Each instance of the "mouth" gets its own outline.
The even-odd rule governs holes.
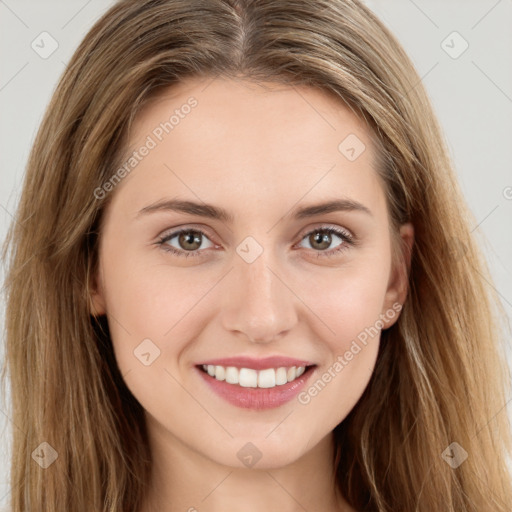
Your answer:
[[[198,368],[217,380],[241,387],[252,388],[272,388],[282,386],[294,381],[315,365],[271,368],[258,370],[251,368],[216,365],[198,365]]]
[[[208,386],[210,390],[231,404],[241,408],[261,410],[278,407],[293,399],[306,384],[314,372],[317,365],[290,366],[282,366],[271,368],[258,369],[253,368],[205,364],[200,364],[195,366],[201,377]]]

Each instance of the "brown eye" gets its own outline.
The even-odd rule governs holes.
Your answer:
[[[202,252],[200,248],[204,240],[209,240],[205,233],[199,230],[187,229],[182,229],[164,236],[157,242],[164,250],[180,256],[200,256]],[[177,246],[170,243],[175,237],[177,240]],[[201,248],[204,249],[214,246],[210,241],[210,246]]]
[[[319,230],[309,235],[308,241],[309,241],[312,247],[317,249],[322,250],[328,249],[332,241],[332,235],[324,231],[323,233]]]
[[[199,232],[193,231],[185,231],[178,234],[178,242],[181,248],[185,250],[196,250],[200,247],[201,243],[201,236],[202,236]]]
[[[323,228],[318,228],[306,233],[302,240],[307,240],[311,248],[317,252],[319,257],[322,256],[332,256],[339,253],[344,250],[348,249],[350,245],[355,245],[353,237],[347,232],[331,227],[327,227]],[[337,237],[342,241],[336,245],[334,249],[328,251],[328,249]]]

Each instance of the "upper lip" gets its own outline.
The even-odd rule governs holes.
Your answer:
[[[298,359],[282,356],[274,356],[263,358],[254,358],[247,356],[239,356],[236,357],[212,359],[198,363],[198,366],[205,365],[217,365],[227,367],[248,368],[258,370],[268,369],[269,368],[309,366],[314,365],[314,363],[306,360]]]

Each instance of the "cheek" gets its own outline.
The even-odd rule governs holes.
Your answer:
[[[175,286],[170,286],[162,278],[162,271],[132,254],[127,254],[122,255],[113,251],[105,257],[103,266],[105,299],[109,321],[109,326],[116,355],[120,366],[130,366],[133,362],[133,352],[143,340],[150,339],[160,348],[164,333],[171,328],[175,309],[170,304],[179,304],[180,290]]]
[[[112,340],[118,364],[124,373],[133,368],[139,368],[140,362],[136,358],[139,351],[150,352],[151,358],[158,354],[150,368],[170,368],[175,366],[181,354],[189,342],[200,331],[213,307],[208,292],[219,278],[219,273],[198,266],[186,268],[172,267],[163,263],[154,263],[148,255],[138,255],[134,250],[129,257],[112,252],[111,258],[105,258],[104,268],[106,301]]]
[[[315,277],[302,284],[300,293],[306,305],[318,315],[325,327],[322,331],[324,339],[328,340],[333,350],[341,351],[347,350],[347,344],[367,328],[374,326],[380,317],[386,293],[389,276],[389,267],[387,261],[373,261],[369,259],[356,261],[336,269],[331,269],[327,272],[323,269],[315,274]]]
[[[301,292],[305,303],[320,318],[315,323],[316,327],[315,336],[327,352],[325,362],[311,386],[299,396],[299,403],[314,407],[315,411],[326,411],[326,419],[332,428],[344,419],[360,398],[372,375],[378,353],[383,314],[382,307],[388,283],[389,269],[387,261],[371,261],[362,259],[335,272],[319,273],[304,285]]]
[[[184,412],[191,407],[189,395],[180,392],[180,387],[172,377],[179,374],[177,365],[183,352],[195,334],[199,298],[209,291],[207,287],[195,285],[185,271],[180,272],[160,264],[147,263],[147,258],[132,257],[123,259],[112,259],[111,264],[105,263],[107,308],[109,325],[116,361],[124,381],[134,396],[145,409],[157,415],[163,410],[167,410],[166,397],[173,395],[173,406]]]

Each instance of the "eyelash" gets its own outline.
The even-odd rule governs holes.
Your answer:
[[[309,231],[300,239],[302,240],[314,233],[321,232],[329,234],[335,234],[344,241],[336,249],[325,251],[318,251],[318,257],[325,257],[330,258],[338,255],[352,246],[356,246],[356,239],[343,230],[332,227],[320,227]],[[165,251],[180,257],[196,257],[201,256],[201,251],[197,250],[193,251],[187,251],[179,250],[167,244],[167,242],[182,233],[198,233],[209,239],[205,232],[199,229],[193,228],[185,228],[162,236],[156,243],[159,246]]]

